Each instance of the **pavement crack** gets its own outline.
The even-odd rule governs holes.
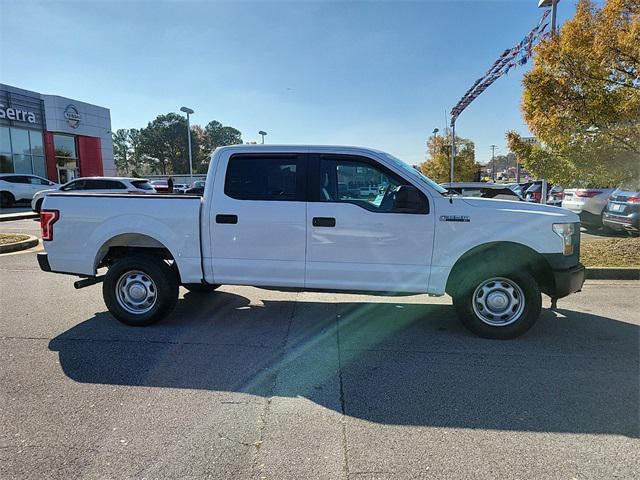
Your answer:
[[[341,420],[342,439],[341,439],[343,454],[343,471],[344,477],[348,480],[349,476],[348,448],[347,445],[346,420],[346,407],[344,391],[344,387],[342,367],[341,345],[340,338],[340,316],[336,313],[335,317],[336,323],[336,332],[337,354],[338,370],[339,388],[340,404],[342,417]]]
[[[263,477],[263,473],[264,464],[259,464],[260,451],[264,441],[266,429],[268,421],[267,421],[274,393],[276,389],[277,381],[285,356],[286,350],[293,321],[296,312],[296,308],[299,300],[299,293],[296,294],[288,321],[287,328],[280,347],[280,358],[277,364],[278,366],[273,374],[273,381],[270,388],[269,396],[265,398],[264,408],[260,416],[260,424],[258,440],[253,444],[256,448],[253,465],[253,471],[260,471],[260,476]]]

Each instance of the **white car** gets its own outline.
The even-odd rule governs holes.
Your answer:
[[[53,188],[59,185],[45,178],[39,176],[28,174],[0,174],[0,199],[2,208],[8,208],[12,206],[17,202],[27,201],[31,201],[35,194],[43,190]]]
[[[94,193],[155,193],[155,190],[148,180],[137,178],[109,177],[84,177],[72,180],[57,188],[44,190],[40,191],[34,195],[31,203],[31,207],[34,212],[40,212],[42,203],[45,196],[53,192],[62,192],[77,193],[81,192]]]
[[[586,189],[565,189],[562,201],[562,207],[576,213],[580,218],[581,224],[587,228],[598,228],[603,226],[602,216],[610,195],[615,190],[612,188],[590,188]]]
[[[524,202],[454,196],[403,161],[381,151],[353,147],[319,146],[240,145],[216,148],[210,163],[203,196],[48,194],[41,210],[42,239],[46,252],[38,255],[39,266],[46,271],[82,276],[75,285],[77,289],[104,281],[102,291],[106,306],[114,317],[126,324],[142,326],[160,321],[178,302],[180,285],[194,292],[209,292],[224,284],[300,290],[450,295],[463,324],[480,336],[505,339],[520,335],[534,325],[542,310],[541,292],[557,299],[581,289],[586,271],[579,261],[579,217],[561,208]],[[358,190],[340,191],[340,185],[358,182],[376,185],[384,192],[382,199],[361,198]],[[107,267],[106,275],[97,274],[101,267]]]

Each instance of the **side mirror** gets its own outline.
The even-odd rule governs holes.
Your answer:
[[[401,185],[395,194],[393,209],[394,212],[405,213],[428,213],[426,196],[415,187],[411,185]]]

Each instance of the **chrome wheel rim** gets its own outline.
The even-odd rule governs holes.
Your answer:
[[[155,283],[148,275],[141,271],[129,271],[120,276],[116,285],[116,294],[119,305],[128,312],[134,314],[138,315],[146,313],[154,307],[157,299],[157,291]]]
[[[479,319],[490,326],[506,326],[511,324],[518,320],[524,311],[525,305],[525,298],[522,290],[514,281],[501,277],[494,277],[483,282],[475,289],[472,300],[474,312]]]

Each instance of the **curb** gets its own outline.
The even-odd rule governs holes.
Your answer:
[[[34,212],[25,212],[23,213],[6,214],[0,215],[0,222],[5,222],[18,220],[31,219],[39,218],[39,214]]]
[[[0,245],[0,254],[8,253],[13,252],[24,250],[37,246],[39,244],[39,240],[37,237],[29,235],[29,238],[25,240],[8,244]]]
[[[640,280],[640,268],[628,267],[595,267],[586,269],[586,279],[611,280]]]

